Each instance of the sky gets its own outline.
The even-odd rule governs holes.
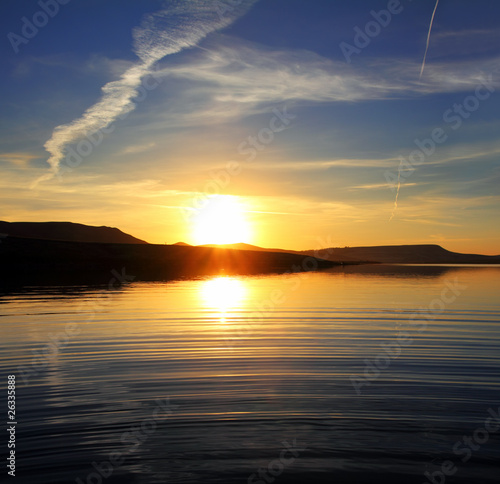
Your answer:
[[[327,247],[414,244],[439,244],[452,251],[500,255],[499,209],[500,205],[500,3],[487,0],[439,0],[428,38],[435,0],[166,0],[4,0],[0,7],[2,74],[0,81],[2,102],[0,140],[0,219],[8,221],[66,221],[115,227],[151,243],[204,242],[199,232],[224,234],[250,244],[299,250]]]

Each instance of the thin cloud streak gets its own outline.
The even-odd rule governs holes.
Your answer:
[[[387,190],[387,183],[378,183],[374,184],[358,185],[350,187],[350,190]],[[416,183],[405,183],[406,186],[415,186],[418,184]],[[420,185],[422,185],[421,182]]]
[[[0,153],[0,162],[7,162],[21,168],[27,168],[30,162],[38,158],[38,156],[30,153],[22,152],[18,152],[16,153]]]
[[[380,159],[368,159],[344,159],[324,160],[298,161],[286,162],[288,161],[252,163],[247,169],[270,169],[282,171],[284,170],[309,171],[323,170],[332,167],[366,168],[391,168],[397,160],[396,158]]]

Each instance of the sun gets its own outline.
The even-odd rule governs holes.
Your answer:
[[[215,195],[208,198],[204,206],[198,210],[196,214],[193,218],[193,237],[195,245],[214,244],[229,244],[243,242],[248,243],[251,237],[251,231],[250,224],[247,219],[244,207],[238,197],[230,195]]]

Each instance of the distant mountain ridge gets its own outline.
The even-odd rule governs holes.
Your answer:
[[[198,246],[200,247],[206,247],[219,248],[241,250],[259,251],[272,252],[298,253],[297,251],[291,250],[272,248],[265,248],[245,243],[233,243],[231,244],[206,244]]]
[[[488,264],[495,263],[500,264],[500,256],[491,256],[476,254],[464,254],[449,251],[436,244],[422,244],[402,245],[331,248],[316,250],[297,251],[280,249],[269,249],[242,243],[221,245],[211,244],[205,246],[245,250],[293,253],[317,257],[327,260],[339,262],[369,262],[401,264],[458,264],[462,263],[467,264]]]
[[[307,251],[301,251],[302,254],[313,255],[329,260],[342,260],[346,261],[357,260],[371,261],[381,263],[420,264],[469,264],[500,263],[500,256],[491,256],[476,254],[464,254],[449,251],[438,245],[432,244],[423,244],[419,245],[402,245],[332,248],[322,249],[318,251],[311,250]]]
[[[298,251],[274,248],[270,249],[244,243],[232,244],[207,244],[197,247],[202,248],[213,248],[237,250],[241,251],[285,253],[317,257],[334,262],[365,262],[403,264],[500,264],[500,256],[491,256],[476,254],[465,254],[449,251],[438,245],[434,244],[348,247],[339,248],[335,247],[312,250]],[[92,243],[123,244],[149,244],[145,241],[123,232],[117,228],[103,226],[99,227],[69,222],[10,222],[0,221],[0,235],[4,234],[16,237],[45,240]],[[174,246],[196,247],[183,242],[178,242]]]
[[[0,233],[16,237],[47,240],[95,243],[141,244],[147,244],[147,242],[132,236],[123,232],[117,228],[102,226],[99,227],[69,222],[10,222],[0,221]]]

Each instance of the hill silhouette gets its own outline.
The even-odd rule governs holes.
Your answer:
[[[328,260],[346,262],[362,262],[404,264],[500,264],[500,256],[491,256],[476,254],[464,254],[450,251],[436,244],[424,244],[377,246],[330,248],[315,250],[296,251],[281,249],[269,249],[243,243],[221,245],[209,244],[203,247],[221,247],[242,250],[282,252],[299,254],[317,257]]]
[[[114,277],[111,275],[124,271],[136,281],[149,281],[166,280],[213,275],[238,275],[295,272],[329,268],[339,264],[334,262],[303,255],[280,252],[252,251],[182,245],[173,245],[75,242],[23,238],[8,236],[0,240],[0,264],[2,271],[0,282],[3,286],[69,284],[107,284]]]
[[[402,245],[332,248],[322,249],[318,251],[311,250],[299,252],[305,255],[312,255],[330,260],[338,260],[345,261],[362,260],[383,263],[416,264],[496,264],[500,263],[500,256],[491,256],[475,254],[465,254],[449,251],[438,245],[432,244],[424,244],[420,245]]]
[[[272,248],[265,248],[245,243],[234,243],[230,244],[205,244],[198,247],[211,247],[231,249],[242,250],[260,251],[271,252],[299,253],[297,251],[291,250]]]
[[[99,227],[69,222],[10,222],[0,221],[0,233],[10,236],[37,239],[81,242],[104,243],[148,244],[146,242],[123,232],[117,228],[102,226]]]
[[[281,249],[268,249],[243,243],[226,245],[194,246],[181,242],[171,245],[150,244],[112,227],[96,227],[66,222],[20,222],[14,223],[0,222],[0,265],[3,277],[0,282],[4,285],[49,284],[107,283],[113,270],[119,272],[123,269],[137,280],[165,280],[212,275],[275,273],[294,272],[328,268],[336,266],[369,263],[414,264],[500,264],[500,256],[488,256],[476,254],[462,254],[449,251],[438,245],[411,245],[329,248],[320,250],[292,251]]]

